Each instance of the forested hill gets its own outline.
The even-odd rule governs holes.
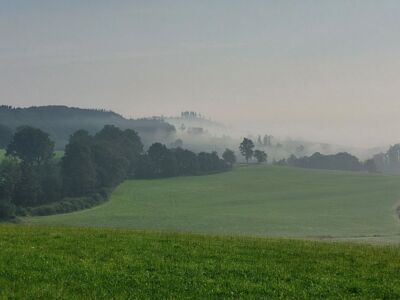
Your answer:
[[[159,141],[167,140],[169,136],[175,132],[175,126],[158,119],[127,119],[115,112],[102,110],[76,108],[64,106],[44,106],[24,108],[16,108],[4,105],[0,107],[0,124],[4,125],[13,130],[22,125],[27,125],[42,129],[43,131],[48,132],[56,143],[56,148],[63,148],[68,141],[70,135],[77,130],[84,129],[93,134],[101,129],[104,125],[108,124],[117,126],[123,129],[133,129],[137,131],[146,145],[156,140]]]

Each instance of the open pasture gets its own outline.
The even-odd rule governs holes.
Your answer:
[[[230,172],[208,176],[183,177],[155,180],[129,180],[117,187],[108,202],[98,207],[69,214],[44,217],[26,218],[25,222],[33,224],[144,229],[149,230],[179,231],[220,234],[232,234],[258,236],[277,236],[313,238],[399,241],[400,225],[395,211],[400,199],[400,178],[393,176],[371,175],[362,173],[298,169],[294,168],[263,166],[238,167]]]

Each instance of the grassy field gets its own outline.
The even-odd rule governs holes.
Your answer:
[[[223,234],[237,234],[257,236],[274,236],[373,240],[400,241],[400,225],[394,209],[400,198],[400,177],[372,175],[348,172],[322,171],[266,166],[238,167],[231,172],[209,176],[185,177],[157,180],[142,180],[126,181],[115,190],[109,202],[88,210],[62,215],[26,219],[25,222],[32,224],[86,226],[196,232]]]
[[[0,299],[179,299],[183,298],[204,299],[238,298],[265,299],[272,298],[311,299],[400,299],[400,246],[375,246],[353,243],[330,243],[296,240],[206,236],[185,234],[149,233],[109,229],[53,228],[1,225],[0,230]]]

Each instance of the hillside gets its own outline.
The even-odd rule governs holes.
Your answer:
[[[54,141],[55,140],[57,148],[63,148],[72,133],[80,129],[84,129],[93,134],[101,129],[104,125],[109,124],[115,125],[123,129],[131,128],[137,131],[140,135],[143,141],[147,143],[157,140],[162,140],[166,139],[175,132],[175,128],[171,125],[160,120],[152,119],[127,119],[116,113],[109,111],[77,108],[62,106],[43,106],[24,108],[15,108],[8,106],[0,106],[0,123],[14,130],[19,126],[28,125],[39,128],[49,133]]]
[[[186,298],[195,299],[281,298],[288,299],[400,299],[400,280],[398,274],[400,267],[400,248],[340,243],[330,243],[284,240],[152,233],[98,229],[78,229],[7,226],[2,225],[0,231],[0,298],[5,299],[178,299]]]
[[[155,180],[136,180],[126,181],[117,188],[108,202],[100,206],[87,210],[69,214],[24,219],[26,223],[35,224],[124,228],[248,235],[346,239],[361,239],[395,241],[400,241],[400,224],[395,214],[395,207],[400,198],[400,178],[393,176],[371,175],[362,173],[297,169],[284,167],[258,166],[246,166],[237,168],[231,172],[209,176],[183,177]]]

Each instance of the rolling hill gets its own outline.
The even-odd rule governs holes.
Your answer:
[[[395,176],[370,175],[362,173],[297,169],[293,168],[264,166],[245,166],[236,168],[231,172],[209,176],[185,177],[155,180],[135,180],[127,181],[117,187],[109,201],[103,205],[86,210],[68,214],[43,217],[27,218],[23,222],[33,224],[144,229],[170,231],[184,231],[204,233],[261,236],[279,236],[309,238],[400,241],[400,225],[394,210],[400,199],[400,178]]]
[[[32,126],[41,129],[50,134],[51,138],[56,142],[57,149],[63,149],[68,140],[70,135],[77,130],[84,129],[93,134],[101,129],[104,125],[108,124],[117,126],[123,129],[131,128],[137,131],[145,143],[149,143],[158,140],[168,139],[169,136],[175,132],[175,128],[171,125],[158,119],[127,119],[120,115],[111,111],[78,108],[63,106],[42,106],[23,108],[15,108],[4,105],[0,107],[0,123],[14,130],[18,127],[24,125]]]

